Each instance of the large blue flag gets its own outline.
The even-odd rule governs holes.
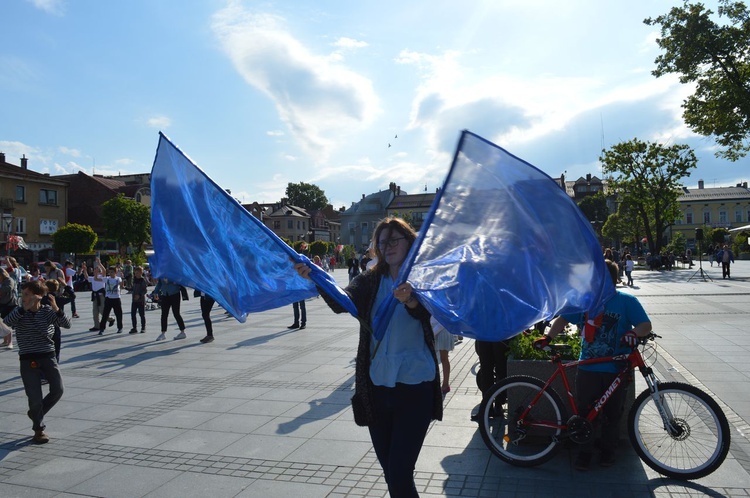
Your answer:
[[[497,146],[465,130],[462,135],[449,173],[402,268],[397,283],[409,281],[414,288],[418,299],[449,332],[481,340],[496,341],[510,338],[541,320],[563,313],[589,312],[592,317],[603,311],[604,303],[614,295],[615,290],[602,256],[602,250],[589,222],[566,192],[546,174]],[[381,337],[394,306],[394,300],[383,304],[376,314],[373,328],[376,337]]]
[[[328,274],[291,248],[204,173],[165,136],[161,133],[151,177],[151,223],[154,254],[149,260],[153,274],[202,291],[211,296],[240,321],[244,322],[248,313],[262,311],[286,305],[317,295],[316,284],[356,317],[356,309],[347,295],[339,288]],[[297,274],[290,259],[307,263],[312,267],[311,281],[304,279]]]

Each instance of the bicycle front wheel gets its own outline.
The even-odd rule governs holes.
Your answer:
[[[639,456],[649,467],[662,474],[669,477],[688,480],[701,478],[715,471],[723,462],[729,450],[730,442],[729,425],[725,415],[714,399],[704,392],[692,385],[675,382],[659,383],[658,401],[653,398],[648,390],[638,396],[629,414],[629,433],[631,442]],[[659,404],[667,417],[668,425],[663,421]]]
[[[564,406],[557,393],[550,388],[543,391],[544,383],[539,379],[527,376],[511,376],[495,384],[485,396],[480,406],[478,417],[480,432],[488,448],[500,459],[513,465],[526,467],[540,464],[552,458],[556,451],[564,422],[567,418]],[[532,405],[533,400],[541,393],[539,399]]]

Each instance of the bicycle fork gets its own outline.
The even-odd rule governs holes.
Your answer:
[[[668,404],[659,390],[659,384],[661,383],[650,368],[646,371],[642,372],[649,389],[650,395],[661,417],[664,429],[673,437],[678,437],[683,433],[683,428],[677,424]]]

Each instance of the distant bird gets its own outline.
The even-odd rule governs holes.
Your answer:
[[[391,146],[391,145],[389,142],[388,145],[389,149]]]
[[[394,138],[398,138],[398,137],[397,133]]]

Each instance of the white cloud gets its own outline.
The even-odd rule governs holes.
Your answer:
[[[346,49],[354,49],[363,48],[369,46],[368,42],[361,41],[346,37],[341,37],[331,44],[337,48]]]
[[[286,29],[283,18],[267,14],[257,14],[244,9],[240,3],[231,0],[228,5],[214,15],[213,30],[236,69],[246,82],[262,92],[273,101],[280,118],[287,126],[302,148],[318,162],[324,162],[333,150],[347,135],[369,125],[379,111],[379,102],[370,80],[326,56],[314,53]]]
[[[79,150],[70,148],[64,146],[60,146],[58,149],[60,153],[64,155],[68,155],[77,158],[81,156],[81,154]]]
[[[63,0],[27,0],[35,7],[49,14],[60,16],[64,15],[65,5]]]
[[[150,127],[160,129],[165,129],[171,126],[171,118],[164,116],[154,116],[147,119],[147,125]]]
[[[285,134],[283,131],[279,130],[270,130],[265,133],[269,136],[275,137],[284,136]]]

